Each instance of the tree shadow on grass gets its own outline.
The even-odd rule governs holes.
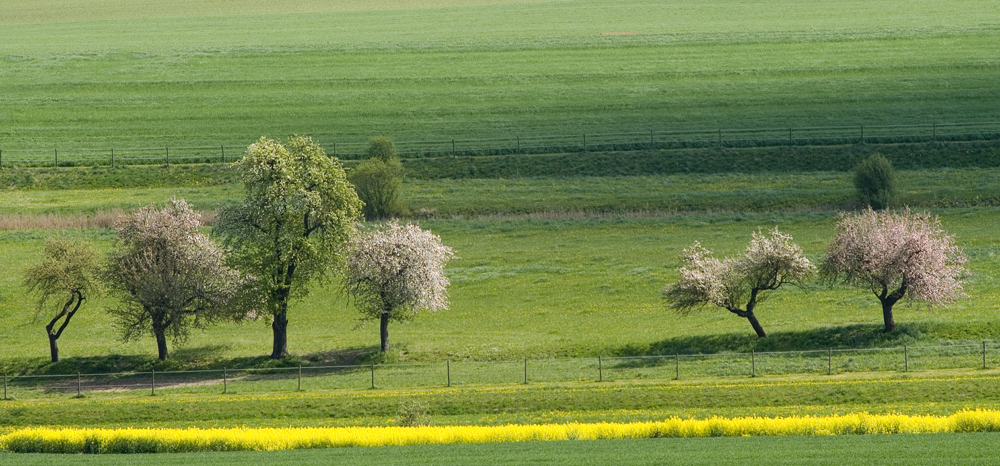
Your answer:
[[[671,338],[645,346],[627,346],[620,348],[614,356],[647,356],[734,353],[795,351],[808,351],[834,349],[848,349],[896,347],[912,343],[921,339],[928,329],[924,324],[899,324],[893,333],[884,333],[882,325],[868,324],[847,325],[822,327],[803,331],[770,333],[767,338],[759,338],[751,333],[734,333]]]

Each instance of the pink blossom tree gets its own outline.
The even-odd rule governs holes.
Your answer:
[[[791,236],[782,234],[775,227],[767,237],[759,232],[754,232],[750,243],[742,256],[721,261],[713,257],[711,251],[704,248],[697,242],[689,248],[684,250],[683,264],[679,269],[680,277],[678,281],[666,287],[662,295],[674,309],[682,312],[700,308],[707,304],[715,305],[748,320],[759,338],[767,337],[754,312],[757,305],[765,300],[767,291],[776,290],[786,283],[800,283],[814,273],[816,267],[803,256],[801,248],[792,242]]]
[[[895,325],[892,310],[893,306],[904,297],[925,302],[931,305],[945,305],[963,296],[963,278],[969,273],[964,265],[968,260],[961,249],[954,244],[954,236],[944,234],[939,219],[928,214],[914,214],[907,210],[900,213],[868,210],[855,215],[842,215],[837,227],[837,232],[827,251],[825,260],[821,267],[821,274],[829,280],[870,290],[881,302],[886,333],[894,331]]]
[[[388,324],[390,320],[403,321],[411,319],[421,310],[435,311],[448,308],[447,289],[449,281],[443,270],[446,263],[453,255],[451,248],[443,245],[439,237],[414,225],[400,225],[393,222],[381,229],[373,230],[348,242],[343,281],[344,290],[356,300],[356,305],[365,319],[379,319],[380,325],[381,353],[388,351]]]

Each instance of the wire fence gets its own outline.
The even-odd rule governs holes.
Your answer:
[[[495,156],[500,155],[684,149],[717,147],[736,148],[792,146],[827,146],[834,145],[988,141],[1000,140],[1000,122],[971,123],[967,122],[900,125],[766,128],[634,132],[551,136],[517,136],[483,139],[457,139],[426,141],[403,141],[395,143],[402,158]],[[0,168],[15,166],[93,166],[162,165],[193,163],[227,163],[241,157],[247,145],[193,146],[129,148],[86,148],[0,149]],[[367,142],[318,141],[332,155],[344,160],[366,159]]]
[[[3,376],[3,400],[65,395],[82,396],[87,393],[147,392],[151,395],[178,393],[201,394],[228,393],[269,393],[310,390],[375,389],[407,389],[472,386],[498,386],[518,384],[574,382],[634,382],[644,380],[669,380],[757,377],[805,374],[824,375],[865,372],[900,372],[957,369],[986,369],[1000,367],[1000,343],[984,341],[980,344],[854,349],[708,354],[684,354],[649,356],[542,359],[489,362],[461,361],[415,364],[381,364],[272,368],[102,373],[98,374],[29,375]]]

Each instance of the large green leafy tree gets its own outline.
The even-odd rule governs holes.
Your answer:
[[[362,204],[338,160],[327,155],[323,149],[309,137],[295,136],[283,144],[265,137],[250,145],[244,157],[234,164],[245,186],[246,194],[243,204],[221,210],[214,230],[231,250],[231,259],[237,267],[253,276],[254,286],[272,319],[273,341],[271,359],[287,357],[288,304],[290,299],[307,296],[310,282],[323,280],[343,263],[342,248],[355,235],[361,216]]]

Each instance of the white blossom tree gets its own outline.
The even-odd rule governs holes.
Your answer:
[[[698,309],[708,304],[720,307],[748,320],[759,338],[767,337],[754,312],[758,304],[765,300],[767,291],[776,290],[786,283],[800,283],[814,273],[816,267],[803,256],[800,248],[792,242],[791,236],[780,233],[775,227],[767,237],[759,232],[754,232],[750,243],[742,256],[720,260],[712,257],[712,253],[696,242],[691,247],[684,250],[683,264],[679,269],[680,277],[677,282],[667,286],[662,295],[674,310],[683,311]]]
[[[310,283],[323,280],[343,263],[343,248],[348,240],[354,236],[361,218],[362,204],[338,160],[327,155],[324,150],[309,137],[295,135],[284,144],[264,137],[249,146],[244,157],[234,165],[245,186],[246,194],[243,204],[223,209],[216,220],[214,230],[231,250],[232,261],[241,270],[252,274],[256,281],[254,285],[264,301],[267,314],[271,316],[273,338],[270,359],[280,359],[288,356],[288,307],[290,299],[308,296]]]
[[[939,219],[928,214],[914,214],[907,210],[899,213],[869,209],[858,214],[841,216],[834,239],[828,247],[825,260],[821,267],[821,274],[829,280],[868,289],[878,298],[882,306],[885,333],[894,331],[895,325],[892,308],[903,297],[925,302],[931,305],[945,305],[963,296],[963,281],[968,272],[965,266],[967,258],[961,248],[954,244],[954,237],[946,234],[941,228]]]
[[[356,304],[364,319],[379,319],[380,325],[381,353],[388,351],[388,324],[391,320],[404,321],[411,319],[421,310],[435,311],[448,308],[447,287],[450,283],[443,270],[447,262],[453,255],[452,249],[442,244],[439,237],[414,225],[400,225],[393,222],[380,229],[368,232],[354,239],[348,244],[343,285],[346,292],[356,300]]]
[[[121,298],[122,307],[109,309],[122,333],[123,340],[129,341],[150,333],[156,341],[159,360],[164,360],[168,356],[166,340],[168,333],[175,342],[185,340],[191,327],[202,327],[207,323],[227,319],[237,319],[251,314],[254,309],[235,305],[250,302],[236,299],[244,280],[237,271],[226,266],[223,253],[207,235],[199,231],[200,217],[184,200],[171,200],[163,209],[150,205],[123,217],[117,223],[117,240],[114,248],[109,254],[105,275],[110,291]]]

